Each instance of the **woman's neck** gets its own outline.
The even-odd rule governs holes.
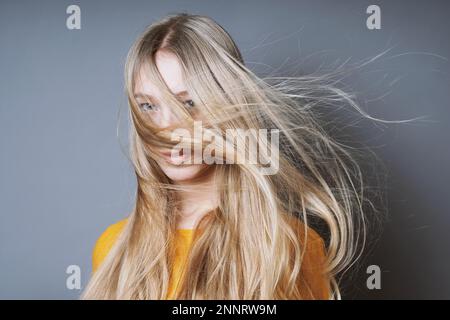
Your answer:
[[[177,229],[193,229],[201,218],[207,213],[218,206],[218,194],[216,181],[214,179],[214,175],[209,175],[200,182],[193,184],[189,183],[177,182],[178,185],[188,186],[183,190],[178,192],[179,202],[178,210],[179,214],[177,224]]]

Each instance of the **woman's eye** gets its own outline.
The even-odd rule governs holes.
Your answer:
[[[185,104],[188,108],[191,108],[195,106],[193,101],[191,100],[187,100],[184,102]]]
[[[156,107],[148,103],[142,103],[138,105],[141,106],[139,107],[145,111],[152,111],[156,109]]]

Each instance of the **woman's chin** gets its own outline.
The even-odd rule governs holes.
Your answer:
[[[166,163],[159,165],[167,177],[173,181],[179,182],[189,180],[196,178],[202,169],[202,165],[197,164],[189,165],[177,165]]]

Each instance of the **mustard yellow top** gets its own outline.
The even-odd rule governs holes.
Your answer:
[[[175,245],[175,256],[173,262],[169,285],[168,293],[165,299],[173,299],[178,281],[181,279],[183,263],[185,262],[193,237],[193,229],[177,229],[174,245]],[[118,237],[125,224],[128,219],[124,219],[108,227],[98,239],[93,250],[92,261],[93,272],[95,272],[105,258]]]
[[[302,274],[300,287],[306,299],[329,299],[329,295],[330,282],[327,274],[323,272],[325,257],[325,249],[323,239],[312,229],[308,227],[308,240],[305,249],[304,258],[302,266]],[[177,229],[174,245],[175,253],[170,277],[168,294],[165,299],[173,299],[178,282],[181,278],[183,265],[186,260],[189,249],[192,243],[194,229]],[[117,239],[126,223],[127,219],[125,219],[111,225],[101,234],[96,243],[93,252],[92,258],[93,272],[95,272],[107,255]],[[292,221],[298,226],[299,233],[303,240],[303,230],[302,225],[296,219]]]

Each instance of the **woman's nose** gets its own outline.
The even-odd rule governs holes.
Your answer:
[[[163,128],[168,127],[175,124],[175,123],[177,119],[176,115],[172,112],[171,108],[167,107],[168,106],[164,106],[160,108],[159,113],[158,122],[159,126]]]

